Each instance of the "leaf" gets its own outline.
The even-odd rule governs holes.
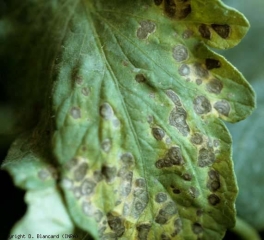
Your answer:
[[[60,185],[64,192],[70,214],[76,225],[90,233],[97,239],[191,239],[195,238],[212,239],[221,239],[226,229],[232,227],[235,222],[235,214],[234,203],[237,191],[230,154],[231,140],[228,132],[221,119],[231,122],[239,121],[249,115],[254,107],[254,93],[241,74],[222,57],[210,51],[206,44],[223,49],[237,44],[248,28],[248,22],[239,13],[222,5],[220,1],[212,1],[206,4],[202,1],[176,1],[177,9],[172,1],[106,1],[71,1],[63,3],[56,1],[49,1],[39,4],[30,2],[38,24],[43,15],[38,13],[39,9],[51,9],[42,37],[30,56],[40,50],[38,57],[42,59],[44,67],[34,68],[30,74],[45,82],[47,78],[51,79],[47,82],[48,94],[44,100],[46,107],[36,131],[37,135],[34,146],[40,144],[45,129],[49,129],[53,134],[53,127],[45,116],[54,116],[54,134],[52,138],[52,149],[59,168]],[[39,75],[43,70],[48,69],[46,77]],[[26,44],[30,38],[30,34],[23,37]],[[41,45],[47,40],[50,45]],[[42,160],[41,154],[38,159]]]
[[[37,153],[36,148],[32,147],[32,137],[28,134],[24,134],[14,142],[10,149],[7,157],[2,167],[6,170],[8,170],[12,176],[16,185],[26,190],[25,200],[28,205],[27,213],[25,215],[20,221],[18,221],[11,231],[10,235],[19,235],[24,234],[27,239],[37,237],[37,234],[47,235],[61,235],[66,233],[70,234],[74,232],[75,227],[71,219],[63,202],[62,197],[59,191],[56,187],[56,183],[57,173],[55,168],[51,165]],[[56,214],[53,213],[56,209]]]
[[[235,169],[240,190],[236,203],[239,216],[246,220],[259,231],[264,229],[263,221],[264,222],[262,207],[262,204],[264,200],[263,188],[261,187],[264,185],[263,172],[264,165],[263,162],[263,156],[264,152],[262,147],[263,139],[262,134],[264,130],[263,123],[263,109],[264,97],[262,91],[264,85],[262,79],[253,83],[253,86],[256,91],[258,97],[257,100],[258,107],[254,114],[244,121],[234,126],[228,125],[234,139],[234,155]]]

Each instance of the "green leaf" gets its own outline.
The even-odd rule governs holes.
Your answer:
[[[25,197],[25,201],[28,205],[27,211],[24,217],[16,223],[11,231],[10,235],[24,235],[28,239],[37,237],[37,234],[48,235],[61,235],[66,233],[70,234],[74,232],[75,227],[63,202],[63,200],[59,190],[56,186],[57,171],[46,159],[42,159],[44,154],[39,154],[43,149],[39,150],[34,144],[34,136],[30,136],[29,134],[24,134],[13,143],[6,159],[2,166],[3,169],[8,170],[13,178],[15,185],[27,190]]]
[[[264,130],[263,121],[264,113],[263,115],[264,97],[262,90],[264,86],[262,79],[259,79],[252,83],[258,97],[257,100],[258,107],[254,114],[244,121],[236,125],[237,126],[228,125],[234,139],[234,158],[236,175],[237,175],[238,184],[240,191],[236,202],[239,216],[243,218],[258,230],[264,230],[264,220],[262,206],[264,199],[264,194],[262,186],[264,185],[263,170],[264,167],[263,158],[264,151],[262,146],[263,142],[263,136],[262,134]]]
[[[41,25],[43,32],[37,45],[30,49],[30,60],[38,53],[41,63],[29,73],[31,81],[35,75],[39,82],[46,82],[47,95],[40,94],[45,108],[38,126],[33,146],[45,147],[37,157],[41,164],[46,163],[42,154],[48,153],[51,160],[55,157],[58,168],[60,183],[65,195],[68,209],[75,224],[82,229],[92,234],[95,239],[197,239],[221,239],[226,229],[235,225],[235,214],[234,203],[237,191],[230,154],[231,144],[230,136],[221,119],[231,122],[239,121],[249,115],[254,107],[254,93],[241,74],[222,57],[212,52],[206,45],[221,48],[226,48],[236,45],[247,31],[248,23],[243,16],[216,0],[206,4],[202,1],[165,1],[83,1],[71,1],[63,2],[57,1],[48,1],[37,3],[28,0],[24,6],[32,11],[28,18]],[[38,31],[32,26],[23,37],[22,42],[29,48],[31,34]],[[46,129],[52,132],[52,147],[42,141]],[[46,22],[42,18],[48,8],[50,15]],[[11,165],[8,171],[15,172],[16,165]],[[54,116],[54,127],[50,124]],[[24,171],[24,160],[20,171]]]

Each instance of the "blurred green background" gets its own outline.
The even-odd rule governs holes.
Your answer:
[[[227,124],[233,137],[233,156],[238,183],[240,191],[237,200],[237,207],[238,215],[249,223],[258,230],[264,240],[264,145],[264,62],[264,0],[254,0],[250,1],[242,0],[224,0],[225,3],[235,8],[244,14],[250,22],[251,26],[248,34],[237,47],[226,51],[217,51],[223,55],[235,66],[240,70],[256,91],[257,95],[257,108],[253,114],[245,120],[235,124]],[[0,239],[6,239],[11,226],[24,214],[26,207],[23,201],[24,192],[14,187],[11,179],[5,172],[0,171],[1,196],[0,221]],[[12,104],[9,100],[8,91],[6,88],[6,76],[8,69],[5,68],[7,61],[6,59],[0,59],[0,163],[4,159],[8,149],[15,136],[24,128],[18,125],[14,125],[15,113],[12,109]],[[6,4],[7,0],[0,0],[0,20],[2,15],[6,10]],[[240,239],[228,231],[225,239]]]

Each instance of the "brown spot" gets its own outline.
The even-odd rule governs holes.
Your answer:
[[[103,176],[104,176],[107,182],[112,182],[116,176],[117,171],[118,170],[114,167],[103,166],[101,171]]]
[[[96,182],[100,182],[103,178],[102,172],[98,170],[96,170],[95,172],[94,170],[93,177]]]
[[[201,24],[199,27],[199,31],[202,37],[209,40],[211,39],[211,32],[208,26],[204,24]]]
[[[198,198],[200,194],[198,189],[194,187],[190,187],[189,191],[190,195],[194,198]]]
[[[181,62],[187,60],[189,56],[188,50],[187,49],[184,45],[180,44],[176,46],[173,49],[173,57],[177,62]]]
[[[129,168],[133,166],[135,161],[133,155],[129,152],[125,153],[121,155],[121,160],[123,164],[124,164],[126,168]]]
[[[161,203],[166,201],[167,199],[167,194],[162,192],[158,193],[155,197],[155,200],[157,203]]]
[[[176,5],[174,1],[175,0],[165,0],[164,3],[165,10],[166,14],[170,17],[173,17],[175,15],[176,11]]]
[[[88,195],[92,194],[96,185],[96,183],[92,181],[93,180],[86,178],[88,179],[85,179],[81,185],[80,189],[83,196],[84,195]]]
[[[120,217],[112,215],[113,214],[109,213],[107,215],[107,221],[109,226],[111,230],[115,232],[116,237],[121,237],[125,231],[125,227],[124,224],[123,219],[120,218]]]
[[[212,149],[208,149],[202,148],[201,150],[200,148],[198,159],[198,166],[201,167],[206,167],[211,165],[215,160],[215,155]]]
[[[195,234],[199,234],[203,232],[203,228],[202,228],[201,224],[197,223],[194,223],[192,226],[192,230]]]
[[[230,35],[231,31],[231,27],[229,25],[225,24],[221,25],[222,24],[213,24],[211,25],[214,30],[218,35],[224,39],[228,38]]]
[[[100,113],[101,117],[105,119],[106,120],[108,120],[112,118],[113,116],[113,111],[111,106],[107,103],[103,103],[100,107]]]
[[[152,128],[152,134],[156,140],[160,141],[161,140],[162,140],[165,135],[164,130],[160,128]]]
[[[174,194],[180,194],[181,193],[180,189],[178,189],[174,188],[173,191]]]
[[[223,88],[223,85],[221,81],[217,79],[213,79],[206,84],[206,88],[208,92],[216,94],[220,94]]]
[[[139,83],[147,82],[146,81],[147,79],[146,78],[143,74],[138,74],[135,76],[135,80]]]
[[[211,170],[208,172],[209,180],[207,184],[207,188],[208,187],[210,191],[214,192],[218,190],[221,186],[220,183],[220,179],[219,174],[218,172],[214,170]]]
[[[166,223],[167,223],[167,222],[173,215],[177,213],[177,210],[174,202],[169,202],[163,209],[159,210],[158,214],[155,218],[155,222],[162,225]]]
[[[172,232],[171,236],[174,237],[179,234],[182,229],[182,223],[181,219],[177,219],[174,221],[174,225],[175,229],[173,233]]]
[[[138,232],[138,240],[144,240],[148,239],[148,234],[150,230],[151,226],[151,225],[147,223],[143,223],[139,225],[138,224],[136,228]]]
[[[187,17],[191,12],[191,5],[189,4],[187,4],[183,6],[182,7],[179,12],[178,17],[179,19],[183,19]]]
[[[111,140],[110,139],[106,139],[102,142],[101,146],[103,150],[103,151],[108,153],[110,151],[111,147]]]
[[[171,126],[173,126],[184,136],[188,136],[190,129],[186,121],[187,117],[187,114],[185,110],[181,107],[175,107],[170,114],[169,118],[169,122]]]
[[[221,63],[220,61],[215,59],[207,58],[205,62],[206,68],[209,70],[216,68],[220,68],[221,67]]]
[[[202,144],[203,140],[202,134],[201,136],[199,133],[194,133],[194,135],[192,135],[191,140],[192,143],[198,145]]]
[[[136,179],[135,183],[136,187],[141,188],[145,188],[146,184],[145,180],[143,178],[139,178],[137,179]]]
[[[214,192],[218,190],[220,187],[220,182],[218,181],[213,181],[209,183],[207,184],[209,185],[207,185],[210,190],[210,191]]]
[[[124,196],[128,196],[130,194],[132,186],[133,173],[134,172],[130,171],[128,172],[124,175],[122,176],[121,191],[121,195]]]
[[[194,99],[193,103],[194,105],[194,109],[196,113],[200,115],[201,114],[205,114],[210,112],[212,108],[210,103],[208,99],[204,96],[198,96]]]
[[[162,233],[160,237],[161,240],[171,240],[171,239],[166,233]]]
[[[88,164],[84,162],[80,164],[77,168],[76,170],[75,168],[73,175],[74,175],[74,179],[75,181],[79,181],[83,180],[83,179],[85,176],[87,172],[88,168]]]
[[[190,69],[188,65],[184,64],[183,64],[179,67],[178,71],[181,76],[186,76],[190,74]]]
[[[155,5],[159,6],[159,4],[160,6],[163,1],[164,0],[154,0]]]
[[[226,100],[220,100],[222,101],[218,101],[214,104],[214,108],[218,111],[217,112],[225,116],[228,116],[231,108],[230,107],[229,101],[228,103]]]
[[[140,26],[137,31],[137,37],[142,40],[142,39],[146,39],[150,33],[153,33],[155,31],[156,27],[155,23],[152,22],[148,20],[146,21],[144,20],[140,22]]]
[[[204,68],[202,64],[198,63],[195,63],[194,66],[194,71],[196,75],[200,78],[207,78],[209,74],[208,70]]]
[[[81,113],[80,108],[76,107],[72,107],[70,111],[72,117],[75,119],[81,118]]]
[[[168,90],[167,89],[166,94],[172,101],[176,106],[180,106],[182,105],[180,99],[177,94],[173,91],[172,90]]]
[[[192,175],[188,173],[184,173],[182,176],[182,178],[186,181],[191,181],[192,179]]]
[[[184,162],[181,152],[180,148],[178,147],[171,147],[165,157],[165,159],[170,161],[173,165],[182,165]]]
[[[214,206],[220,203],[220,199],[216,194],[212,194],[208,196],[208,200],[210,204]]]
[[[81,92],[84,96],[88,96],[90,92],[88,88],[84,87],[85,88],[82,88]]]

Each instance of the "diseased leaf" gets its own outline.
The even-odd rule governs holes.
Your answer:
[[[32,56],[42,47],[40,57],[44,66],[32,70],[31,76],[37,76],[43,81],[44,77],[39,75],[44,69],[48,69],[47,74],[49,92],[42,102],[46,106],[43,116],[54,116],[54,129],[50,125],[51,120],[43,118],[37,128],[37,137],[32,146],[40,144],[43,130],[48,128],[53,134],[51,151],[46,144],[48,154],[55,157],[59,172],[60,186],[64,192],[71,217],[77,226],[90,233],[97,239],[221,239],[226,229],[233,226],[235,222],[235,214],[234,203],[237,192],[230,155],[231,141],[229,134],[221,119],[231,122],[239,121],[249,115],[254,107],[254,93],[241,74],[223,58],[209,50],[205,44],[220,48],[227,48],[237,44],[248,28],[248,23],[239,13],[226,7],[216,0],[206,4],[202,1],[119,1],[75,1],[71,0],[66,2],[52,1],[31,4],[32,13],[36,14],[36,22],[41,23],[38,12],[44,5],[46,9],[52,9],[50,17],[47,21],[41,42],[55,43],[46,46],[39,44],[32,51]],[[9,166],[8,170],[13,173],[16,165]],[[41,154],[37,159],[43,163],[44,159]]]
[[[264,199],[264,194],[262,186],[264,185],[263,172],[264,165],[263,158],[264,151],[262,147],[263,141],[263,134],[264,130],[263,121],[263,109],[264,97],[262,91],[264,84],[261,78],[252,83],[258,97],[257,99],[258,109],[249,118],[235,126],[228,125],[234,139],[234,158],[236,175],[237,175],[238,184],[240,191],[236,202],[237,204],[237,210],[239,215],[258,230],[264,230],[264,220],[262,206]]]

